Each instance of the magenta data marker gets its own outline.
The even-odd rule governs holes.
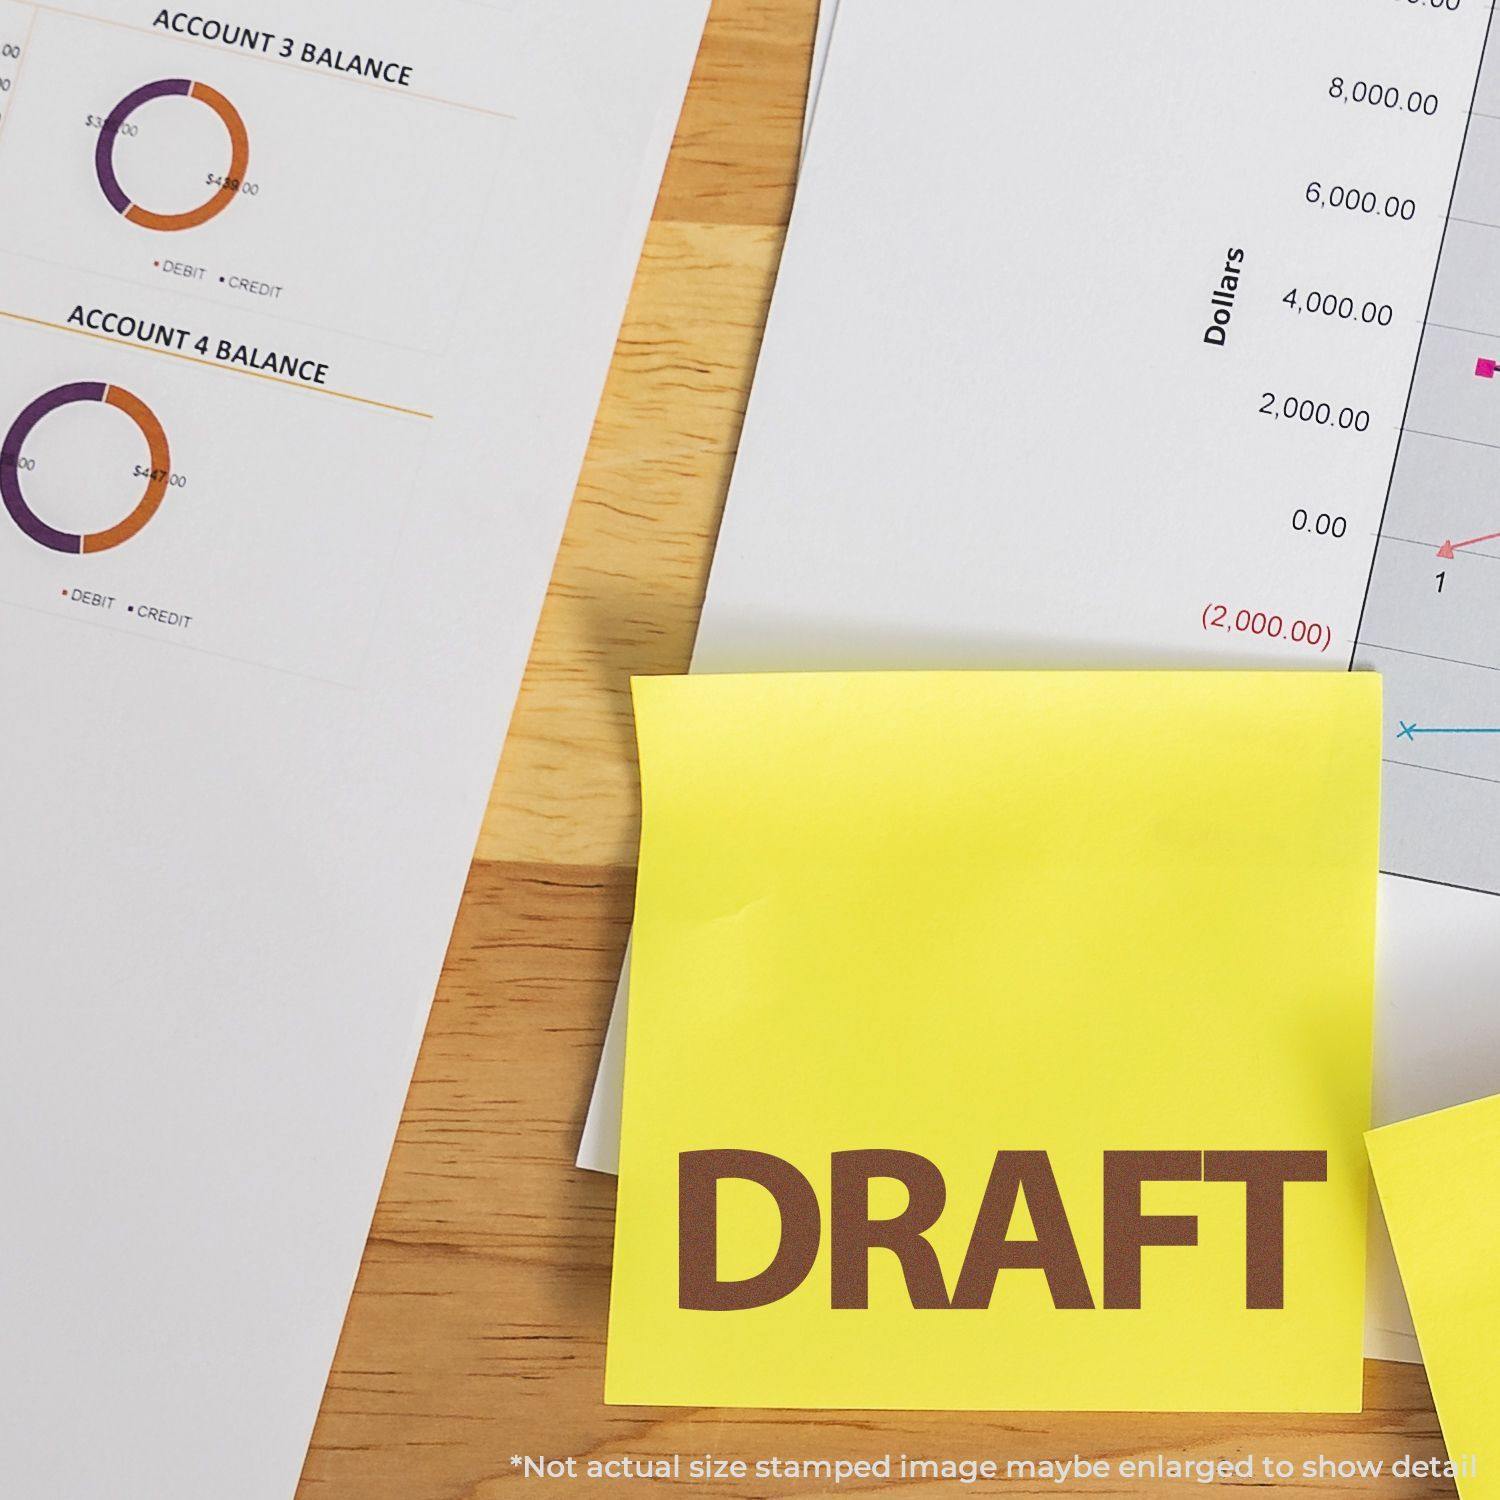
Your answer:
[[[1493,359],[1481,358],[1476,361],[1475,374],[1479,378],[1494,379],[1497,371],[1497,361]]]

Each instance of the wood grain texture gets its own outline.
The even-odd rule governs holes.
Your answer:
[[[710,559],[781,244],[779,228],[660,222],[652,226],[557,564],[477,851],[479,858],[627,864],[634,861],[638,815],[629,681],[632,674],[679,673],[688,665]]]
[[[605,1408],[601,1396],[615,1184],[571,1165],[629,922],[637,815],[628,691],[629,675],[685,668],[791,200],[816,0],[716,0],[604,398],[301,1488],[300,1500],[493,1500],[512,1495],[646,1493],[648,1485],[526,1480],[509,1463],[513,1454],[876,1457],[888,1452],[934,1457],[1225,1456],[1392,1458],[1443,1451],[1424,1378],[1416,1367],[1369,1364],[1362,1416],[1287,1418],[718,1412]],[[754,1497],[823,1495],[875,1487],[771,1480],[672,1486],[661,1493]],[[1444,1481],[1329,1481],[1275,1485],[1276,1494],[1451,1495]],[[1087,1485],[1092,1495],[1191,1495],[1195,1485]],[[977,1493],[1058,1494],[1056,1484],[962,1487]],[[956,1493],[952,1483],[881,1484],[914,1495]]]

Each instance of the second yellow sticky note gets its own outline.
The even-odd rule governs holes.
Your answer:
[[[1500,1194],[1496,1166],[1500,1159],[1500,1096],[1470,1103],[1370,1132],[1367,1143],[1384,1213],[1401,1272],[1461,1500],[1496,1500],[1500,1495],[1500,1382],[1495,1354],[1500,1338]]]

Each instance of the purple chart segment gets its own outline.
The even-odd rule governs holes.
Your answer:
[[[157,99],[189,95],[192,85],[188,79],[165,79],[142,86],[124,97],[110,113],[99,133],[95,154],[96,171],[101,189],[112,207],[120,214],[128,215],[133,203],[119,183],[114,162],[115,142],[121,128],[135,111],[144,105]]]
[[[19,475],[23,447],[28,436],[43,418],[62,407],[76,403],[105,401],[107,387],[101,383],[76,383],[55,388],[30,403],[14,421],[0,447],[0,495],[13,522],[31,540],[54,551],[81,555],[83,548],[83,535],[63,532],[48,525],[31,510],[22,491]]]

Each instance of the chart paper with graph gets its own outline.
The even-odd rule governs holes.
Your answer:
[[[1500,884],[1500,648],[1487,647],[1500,568],[1500,148],[1500,61],[1486,45],[1491,11],[1474,0],[1264,6],[1253,13],[1168,2],[1100,23],[1074,5],[1014,26],[959,5],[964,40],[992,62],[995,96],[937,40],[919,40],[953,84],[922,136],[866,119],[838,82],[840,59],[897,30],[881,5],[839,40],[830,67],[834,146],[813,145],[700,633],[699,667],[762,665],[762,642],[776,641],[775,663],[830,661],[898,612],[912,664],[945,663],[944,638],[996,641],[1016,665],[1224,663],[1380,668],[1389,684],[1387,871],[1493,893]],[[903,231],[878,245],[859,235],[861,201],[936,223],[956,212],[949,176],[922,172],[931,157],[991,178],[923,265]],[[919,372],[941,351],[962,377],[912,378],[888,424],[863,417],[888,407],[895,365]],[[812,278],[839,291],[826,323],[792,310]],[[800,646],[772,615],[806,570]],[[861,516],[825,577],[818,564],[844,506]],[[893,584],[886,540],[896,535],[907,549]],[[863,63],[896,90],[901,64]],[[828,413],[810,387],[839,392],[840,412]]]

